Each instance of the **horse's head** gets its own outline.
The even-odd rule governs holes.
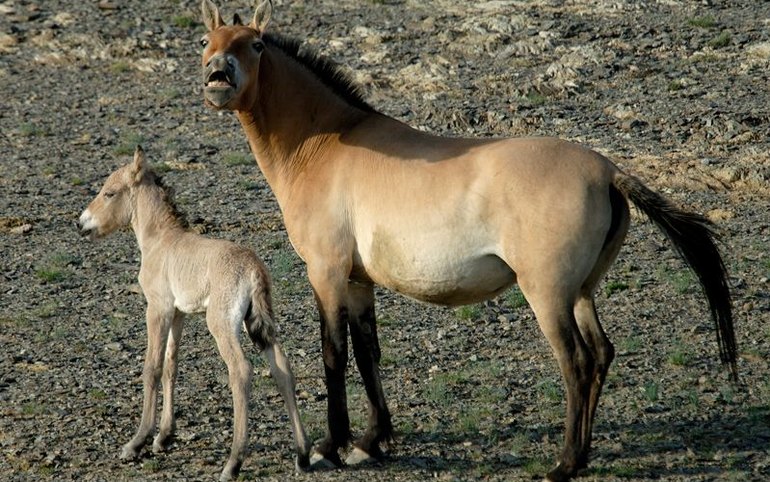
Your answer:
[[[80,217],[78,225],[81,235],[88,236],[92,239],[103,237],[117,230],[130,224],[133,211],[133,203],[132,188],[141,183],[145,176],[146,170],[144,166],[144,153],[141,147],[137,145],[133,162],[121,167],[110,175],[100,191]]]
[[[261,56],[265,46],[262,40],[262,35],[269,22],[272,11],[272,0],[264,0],[257,5],[253,19],[249,25],[243,25],[237,13],[234,17],[233,25],[226,26],[216,6],[209,0],[202,0],[202,17],[209,32],[200,39],[203,49],[202,60],[205,103],[217,109],[246,110],[253,105],[256,95],[256,85]]]

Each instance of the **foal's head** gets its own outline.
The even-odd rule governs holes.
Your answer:
[[[147,172],[144,165],[145,160],[142,148],[138,145],[134,154],[134,160],[111,174],[96,197],[78,219],[81,235],[88,236],[92,239],[103,237],[117,230],[130,224],[135,205],[133,188],[142,182]]]
[[[272,0],[264,0],[257,6],[254,16],[249,25],[243,25],[239,16],[235,15],[233,25],[226,26],[215,4],[209,0],[202,0],[202,16],[208,32],[200,41],[204,49],[202,57],[204,90],[204,97],[207,104],[217,109],[247,110],[254,104],[256,93],[255,84],[257,79],[261,56],[265,46],[262,35],[269,22],[272,11]]]

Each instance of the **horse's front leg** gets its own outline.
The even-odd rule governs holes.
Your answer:
[[[159,431],[153,442],[153,450],[155,453],[165,451],[171,441],[175,430],[174,397],[175,386],[178,372],[178,351],[182,333],[183,325],[183,313],[176,311],[174,316],[166,346],[165,359],[163,365],[162,385],[163,389],[163,400],[161,417]]]
[[[157,396],[158,385],[161,377],[167,340],[174,313],[173,306],[170,310],[165,308],[154,306],[151,302],[147,308],[146,318],[147,332],[148,339],[143,372],[143,379],[144,393],[142,414],[140,424],[134,437],[122,447],[121,458],[126,459],[132,459],[137,457],[139,452],[155,429]]]
[[[377,332],[374,302],[373,284],[349,283],[350,330],[355,360],[363,380],[369,403],[369,416],[367,432],[361,438],[354,442],[354,449],[346,461],[349,465],[369,462],[383,457],[380,442],[388,442],[392,440],[393,432],[390,413],[386,403],[379,371],[379,364],[381,355]]]
[[[340,448],[347,446],[351,436],[345,385],[345,372],[348,360],[347,332],[349,313],[346,305],[347,295],[347,273],[335,275],[336,270],[308,264],[308,274],[319,309],[322,341],[322,351],[327,391],[327,435],[316,447],[311,462],[314,466],[328,466],[332,464],[338,467],[343,465],[338,452]]]

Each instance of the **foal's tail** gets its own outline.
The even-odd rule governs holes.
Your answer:
[[[683,258],[699,279],[709,303],[711,313],[717,329],[717,338],[721,361],[729,365],[733,379],[737,381],[736,344],[733,324],[730,293],[725,266],[715,242],[716,234],[710,221],[701,215],[680,210],[666,199],[651,190],[635,177],[619,172],[613,180],[613,186],[646,215],[663,231],[672,242],[676,250]]]
[[[266,272],[252,275],[253,279],[252,284],[254,287],[251,295],[251,299],[244,318],[244,324],[251,339],[260,350],[264,349],[271,346],[275,343],[276,335],[273,313],[271,295],[271,287],[269,279]]]

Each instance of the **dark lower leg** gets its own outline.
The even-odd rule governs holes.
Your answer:
[[[351,337],[356,363],[363,380],[369,403],[369,416],[367,432],[353,444],[374,458],[382,458],[380,443],[391,441],[393,434],[390,412],[387,407],[379,373],[379,363],[381,355],[377,334],[374,307],[370,306],[356,319],[350,321]]]
[[[321,316],[322,346],[328,398],[327,399],[327,416],[328,430],[327,435],[321,443],[315,449],[328,460],[339,466],[343,465],[337,450],[347,445],[350,439],[350,425],[347,406],[345,383],[345,369],[348,361],[347,338],[348,315],[346,309],[342,308],[338,313],[337,320],[326,320],[322,311]]]

